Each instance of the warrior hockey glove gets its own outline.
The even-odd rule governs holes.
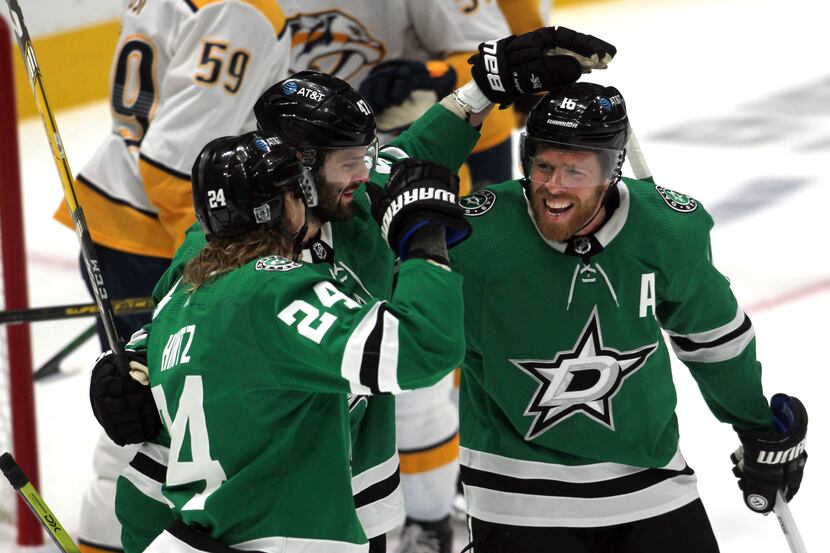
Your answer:
[[[372,69],[360,85],[359,91],[376,113],[380,113],[390,107],[399,105],[409,98],[414,90],[425,90],[434,91],[439,99],[449,94],[455,86],[457,78],[455,70],[444,62],[434,61],[425,63],[418,61],[403,59],[396,59],[383,62]]]
[[[479,44],[479,53],[468,59],[472,66],[472,75],[477,85],[489,100],[504,107],[514,102],[518,97],[549,90],[554,87],[575,82],[581,74],[606,67],[616,53],[616,48],[603,40],[562,27],[545,27],[532,32]]]
[[[152,394],[146,380],[147,371],[145,354],[125,349],[129,362],[131,376],[125,375],[119,371],[113,352],[109,350],[98,357],[92,372],[90,386],[90,399],[94,415],[109,437],[120,446],[144,442],[155,437],[161,428],[161,423]]]
[[[805,449],[805,440],[808,420],[807,413],[803,405],[797,398],[781,394],[777,394],[772,397],[770,404],[777,431],[756,431],[736,430],[742,445],[731,457],[734,464],[733,472],[739,479],[738,484],[743,493],[745,503],[751,510],[761,513],[769,513],[775,505],[776,493],[779,489],[788,502],[799,489],[807,456]]]
[[[380,226],[382,234],[392,250],[403,260],[409,257],[410,238],[421,229],[434,236],[426,227],[433,225],[445,229],[445,237],[440,249],[450,248],[467,238],[471,232],[471,227],[464,217],[463,210],[457,202],[459,179],[446,168],[428,161],[413,159],[397,161],[392,167],[390,177],[384,189],[369,182],[366,189],[372,203],[372,214]],[[441,257],[420,252],[420,257]],[[447,259],[435,259],[445,264]]]

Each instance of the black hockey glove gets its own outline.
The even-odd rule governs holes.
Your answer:
[[[383,62],[372,69],[360,85],[359,92],[370,105],[377,114],[390,107],[399,105],[409,98],[414,90],[425,90],[434,91],[438,99],[450,94],[455,87],[457,78],[455,70],[444,62],[425,62],[403,59],[396,59]]]
[[[382,188],[372,183],[366,184],[372,207],[372,214],[380,226],[383,237],[401,261],[410,257],[410,240],[419,232],[419,252],[414,256],[431,258],[446,264],[448,260],[439,258],[446,253],[446,249],[458,244],[470,235],[471,229],[457,200],[459,181],[457,176],[444,167],[425,160],[407,159],[394,163],[386,187]],[[433,247],[424,248],[424,244],[437,236],[441,237],[440,254],[436,255]],[[434,227],[439,227],[436,235]]]
[[[99,355],[92,372],[90,386],[90,399],[94,415],[109,437],[120,446],[144,442],[155,437],[161,428],[161,421],[149,386],[119,371],[112,350]],[[146,376],[146,354],[125,350],[132,373],[140,377],[142,372]]]
[[[549,90],[555,87],[574,82],[584,73],[605,68],[616,53],[616,48],[603,40],[562,27],[546,27],[524,34],[485,42],[478,45],[479,53],[468,59],[472,66],[472,75],[479,88],[488,99],[505,107],[521,96]]]
[[[781,394],[777,394],[772,397],[770,404],[776,426],[778,431],[754,431],[736,430],[742,445],[730,456],[735,466],[732,471],[739,479],[738,484],[743,493],[745,503],[751,510],[761,513],[769,513],[775,505],[776,493],[779,489],[788,502],[799,489],[807,456],[805,449],[805,440],[808,420],[807,413],[803,405],[797,398]]]

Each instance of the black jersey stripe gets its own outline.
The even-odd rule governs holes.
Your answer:
[[[752,325],[751,321],[745,313],[744,318],[740,326],[734,330],[717,339],[707,342],[696,342],[686,337],[678,336],[669,336],[673,343],[681,350],[689,352],[696,351],[702,349],[710,349],[724,344],[733,340],[748,331]]]
[[[380,349],[383,342],[383,337],[384,315],[386,311],[385,304],[381,302],[378,306],[375,325],[366,340],[364,345],[359,376],[360,383],[369,388],[373,394],[380,393],[379,384],[379,379]]]
[[[399,448],[398,450],[400,454],[412,454],[427,451],[438,448],[454,440],[459,433],[455,431],[445,439],[439,441],[426,446],[421,447],[412,449],[405,449]]]
[[[80,174],[75,178],[79,181],[95,192],[106,198],[109,201],[116,204],[123,205],[140,213],[154,219],[158,219],[158,214],[136,207],[127,201],[113,196],[105,191],[100,187],[92,182],[87,178]]]
[[[603,498],[636,492],[677,476],[695,474],[687,464],[681,471],[651,468],[627,476],[595,482],[583,483],[566,482],[554,480],[517,478],[472,468],[462,465],[460,469],[462,482],[468,486],[473,486],[500,492],[561,497],[586,498]]]
[[[203,532],[196,528],[192,527],[180,520],[178,520],[164,530],[182,542],[200,551],[211,553],[239,553],[239,549],[229,547],[213,539]],[[259,553],[255,551],[252,553]]]
[[[353,496],[356,509],[384,499],[392,494],[398,487],[400,483],[400,465],[398,465],[390,476],[380,481],[375,483]]]
[[[155,481],[163,484],[166,479],[166,473],[167,467],[151,458],[144,453],[138,452],[132,459],[129,464],[140,473],[150,478]]]
[[[191,175],[178,171],[159,162],[147,156],[143,152],[139,156],[140,159],[162,171],[183,180],[190,181],[191,179]]]

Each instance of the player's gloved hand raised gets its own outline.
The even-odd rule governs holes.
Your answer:
[[[468,238],[472,230],[457,200],[459,178],[447,168],[429,161],[413,159],[405,159],[394,164],[386,187],[382,188],[372,183],[366,184],[372,207],[372,214],[380,226],[382,234],[392,250],[403,260],[413,256],[431,258],[446,264],[446,250]],[[434,244],[435,240],[439,240],[441,244]]]
[[[377,114],[390,107],[399,105],[409,98],[415,90],[425,90],[434,91],[439,100],[450,93],[455,87],[457,78],[455,70],[444,62],[437,61],[423,62],[405,59],[394,59],[382,63],[373,68],[359,86],[359,92]]]
[[[125,375],[119,371],[113,351],[108,351],[100,355],[93,368],[90,384],[90,399],[94,415],[109,437],[120,446],[144,442],[155,437],[161,428],[161,423],[147,379],[146,355],[135,351],[124,350],[129,361],[130,375]]]
[[[731,457],[734,464],[733,472],[739,479],[738,484],[743,493],[745,503],[751,510],[761,513],[769,513],[775,505],[777,491],[781,491],[785,499],[789,501],[799,489],[807,456],[805,449],[805,441],[808,419],[806,410],[803,405],[797,398],[783,394],[777,394],[772,397],[770,403],[777,430],[761,431],[736,430],[742,444]]]
[[[617,52],[614,46],[598,38],[563,27],[545,27],[531,32],[479,44],[479,53],[468,59],[472,66],[472,75],[479,88],[489,100],[505,107],[521,96],[549,90],[554,87],[575,82],[582,73],[587,73],[594,69],[604,69]]]

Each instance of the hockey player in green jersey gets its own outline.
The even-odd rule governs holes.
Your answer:
[[[311,169],[321,173],[320,189],[330,187],[336,192],[321,190],[320,204],[328,198],[336,205],[323,220],[335,219],[334,224],[323,224],[319,239],[307,244],[306,258],[329,268],[343,286],[351,287],[350,295],[360,302],[370,297],[387,298],[391,279],[392,258],[370,217],[367,198],[348,182],[331,183],[326,179],[332,174],[319,164]],[[331,83],[320,88],[327,81],[339,81],[318,73],[304,72],[273,87],[260,101],[259,126],[304,151],[312,150],[306,160],[329,160],[328,153],[338,146],[343,147],[343,133],[354,130],[355,114],[361,114],[359,107],[338,104]],[[358,514],[367,534],[380,540],[377,550],[382,551],[384,533],[403,521],[403,511],[394,506],[400,498],[393,424],[394,399],[390,397],[373,396],[365,400],[357,399],[355,413],[365,407],[366,413],[353,439],[353,484]],[[451,168],[457,167],[470,151],[478,135],[474,129],[489,110],[490,102],[467,87],[433,108],[406,133],[382,151],[371,180],[381,183],[388,177],[390,163],[407,155],[431,159]],[[157,463],[161,452],[147,443],[119,481],[119,497],[132,497],[141,502],[141,494],[158,487],[159,474],[163,480],[164,466]],[[160,509],[160,519],[153,522],[152,508],[143,508],[144,517],[134,518],[124,526],[123,541],[127,551],[140,551],[159,529],[165,527],[165,509]],[[166,278],[204,246],[204,237],[199,230],[192,230],[173,263],[174,268]],[[351,203],[352,217],[343,217],[338,204]],[[556,66],[554,59],[543,71]],[[312,212],[319,217],[322,205]],[[281,115],[282,122],[273,116],[268,113]],[[367,143],[350,141],[351,146]],[[163,278],[159,288],[166,287]],[[348,195],[348,203],[341,200]]]
[[[353,504],[349,458],[349,394],[393,393],[434,383],[458,364],[463,356],[461,279],[447,268],[447,248],[467,237],[469,229],[455,200],[458,179],[442,166],[410,159],[393,166],[387,188],[374,192],[373,210],[393,251],[403,260],[395,292],[389,301],[370,300],[361,305],[342,292],[334,276],[297,258],[309,225],[304,213],[315,204],[315,186],[292,148],[255,133],[217,139],[206,145],[193,167],[195,211],[210,242],[184,269],[181,277],[158,304],[147,334],[133,337],[133,346],[145,342],[150,384],[170,446],[163,497],[171,504],[178,520],[150,544],[146,551],[210,550],[210,543],[267,551],[365,551],[368,547]],[[401,206],[404,194],[414,193],[421,199]]]
[[[696,489],[696,476],[679,451],[675,392],[663,330],[678,358],[688,366],[715,418],[734,426],[743,446],[733,459],[746,504],[757,512],[770,512],[779,489],[789,501],[799,487],[805,460],[806,411],[798,399],[778,393],[768,405],[763,393],[752,324],[735,299],[726,280],[712,265],[709,234],[713,221],[697,200],[653,183],[620,178],[629,130],[624,100],[616,88],[580,82],[552,91],[532,109],[520,149],[524,179],[492,186],[461,200],[474,230],[474,238],[452,251],[453,268],[463,275],[467,348],[460,389],[460,461],[474,552],[546,552],[591,553],[660,551],[710,553],[719,549]]]

